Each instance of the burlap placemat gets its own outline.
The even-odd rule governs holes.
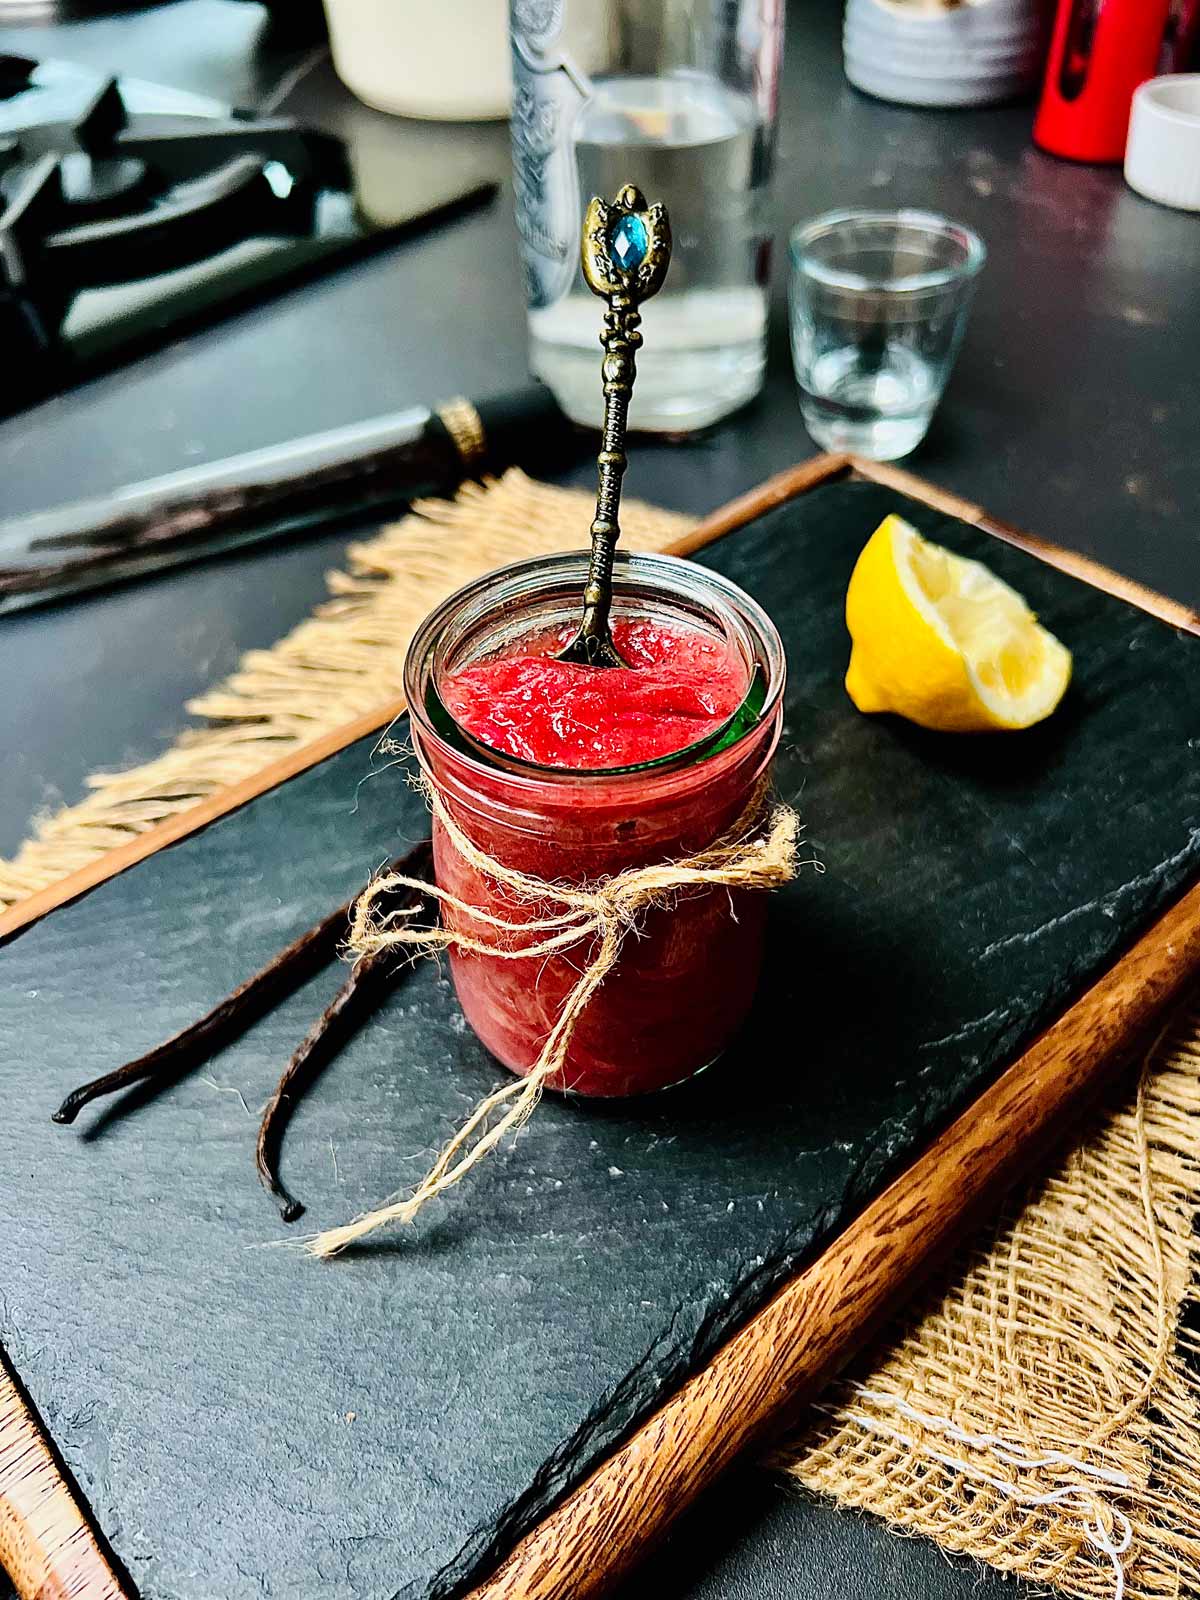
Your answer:
[[[403,663],[410,638],[429,611],[451,592],[497,565],[585,545],[595,503],[593,494],[541,484],[514,468],[487,488],[468,482],[454,501],[420,501],[412,513],[348,552],[349,570],[328,575],[332,598],[268,650],[249,650],[228,679],[186,705],[195,722],[161,755],[128,771],[91,775],[85,800],[34,821],[32,834],[11,860],[0,860],[0,908],[14,904],[227,786],[258,772],[281,756],[401,696]],[[629,549],[656,552],[672,544],[694,527],[694,519],[629,499],[622,503],[624,542]]]
[[[830,1393],[815,1422],[777,1459],[806,1488],[881,1515],[898,1531],[916,1534],[1085,1600],[1200,1596],[1200,1343],[1186,1316],[1199,1297],[1200,1255],[1193,1225],[1200,1200],[1200,1014],[1183,1019],[1148,1059],[1136,1089],[1098,1116],[1058,1169],[1014,1199],[987,1235],[976,1240],[910,1320]],[[332,599],[269,650],[248,652],[231,677],[186,708],[197,721],[160,756],[130,771],[92,776],[85,800],[38,822],[32,838],[0,870],[0,905],[12,904],[266,764],[400,695],[403,658],[413,630],[440,598],[494,565],[577,545],[591,513],[591,496],[533,482],[515,470],[487,489],[468,485],[454,502],[433,501],[350,552],[350,571],[330,575]],[[623,508],[629,546],[661,550],[689,531],[690,519],[629,501]]]
[[[1200,1341],[1188,1315],[1200,1297],[1200,1245],[1195,1228],[1200,1182],[1200,1011],[1181,1019],[1148,1059],[1138,1082],[1083,1130],[1083,1140],[1054,1171],[1014,1198],[989,1231],[974,1241],[912,1317],[831,1391],[815,1423],[792,1442],[780,1462],[799,1484],[877,1514],[896,1527],[1084,1600],[1150,1600],[1200,1595]]]

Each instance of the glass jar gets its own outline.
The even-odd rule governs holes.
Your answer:
[[[541,879],[583,886],[628,869],[682,858],[712,844],[742,814],[768,769],[779,736],[785,665],[781,641],[770,619],[749,596],[721,576],[677,557],[618,556],[613,616],[642,617],[706,632],[741,657],[751,687],[739,716],[704,743],[638,767],[584,771],[541,767],[486,750],[461,730],[442,706],[436,687],[453,671],[577,618],[587,556],[575,553],[506,567],[457,592],[428,617],[412,642],[404,670],[413,739],[424,772],[452,819],[481,851],[510,868]],[[683,893],[671,907],[652,907],[622,947],[617,964],[587,1005],[572,1038],[565,1068],[548,1086],[589,1096],[635,1095],[666,1087],[697,1073],[721,1054],[751,1006],[761,965],[766,895],[761,891],[709,888]],[[481,1041],[506,1066],[521,1076],[531,1069],[590,957],[587,944],[527,960],[450,950],[451,973],[464,1014]],[[473,907],[525,924],[562,907],[520,900],[462,858],[435,815],[433,833],[437,885]],[[452,909],[446,909],[448,926],[459,927]],[[478,923],[460,929],[478,937]]]

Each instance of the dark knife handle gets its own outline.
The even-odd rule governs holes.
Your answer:
[[[436,413],[416,407],[153,480],[95,500],[69,505],[0,525],[0,611],[11,610],[70,593],[159,570],[217,552],[322,527],[385,508],[396,509],[419,495],[451,492],[467,477],[495,474],[514,464],[539,473],[560,468],[577,451],[579,438],[547,388],[534,384],[479,402],[453,401]]]

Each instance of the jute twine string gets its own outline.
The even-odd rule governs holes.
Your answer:
[[[761,781],[737,820],[709,847],[685,858],[630,869],[588,885],[576,886],[545,880],[509,868],[474,843],[453,818],[433,787],[422,781],[432,812],[462,860],[522,903],[554,909],[530,920],[511,919],[472,905],[444,889],[397,874],[379,876],[356,901],[347,948],[356,958],[396,947],[431,956],[449,948],[509,960],[537,960],[589,942],[592,951],[527,1077],[508,1080],[484,1099],[445,1146],[413,1193],[309,1240],[309,1252],[326,1259],[390,1222],[409,1223],[427,1202],[458,1183],[508,1135],[519,1131],[535,1110],[546,1082],[563,1070],[578,1020],[615,965],[625,940],[651,907],[668,907],[690,891],[721,887],[766,890],[781,886],[795,877],[800,823],[794,810],[770,799],[768,784]],[[415,888],[432,897],[452,916],[434,928],[412,926],[410,910],[389,908],[388,901],[399,890]]]

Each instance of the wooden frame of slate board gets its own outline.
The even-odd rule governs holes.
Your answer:
[[[1116,1072],[1147,1046],[1200,973],[1200,884],[1196,884],[829,1244],[511,1552],[469,1600],[586,1600],[610,1589],[741,1452],[763,1448],[905,1299],[1004,1190],[1042,1159]],[[124,1600],[134,1592],[71,1484],[67,1469],[43,1431],[17,1378],[0,1358],[0,1564],[10,1571],[22,1600]],[[1000,522],[977,506],[895,467],[827,454],[784,472],[709,516],[672,548],[686,555],[823,483],[854,476],[867,479],[991,534],[1199,638],[1200,615],[1099,565]],[[405,708],[394,701],[314,741],[23,902],[0,918],[0,940],[387,724]]]

